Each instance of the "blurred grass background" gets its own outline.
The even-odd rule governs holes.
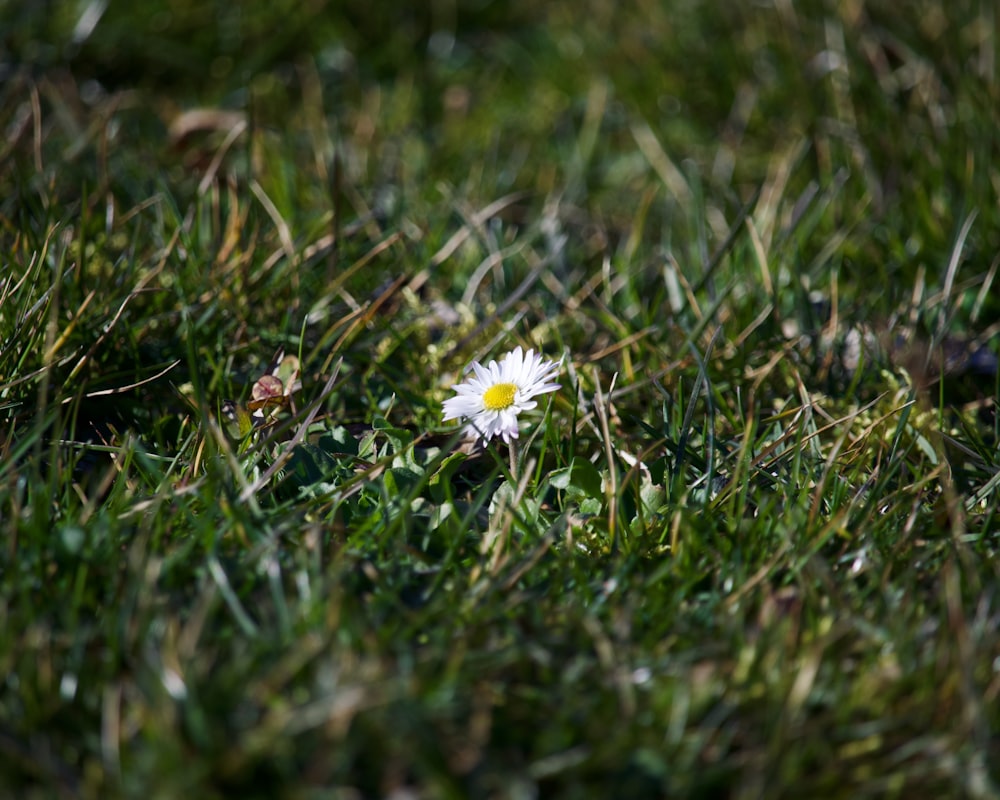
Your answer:
[[[536,203],[556,190],[619,237],[630,231],[636,204],[622,201],[648,185],[649,155],[636,145],[636,129],[649,129],[671,163],[699,183],[700,197],[657,198],[658,228],[693,200],[726,217],[779,170],[789,199],[806,201],[818,186],[831,195],[843,218],[822,217],[847,239],[836,253],[848,291],[876,272],[887,313],[909,294],[918,271],[929,271],[932,279],[947,266],[959,229],[973,208],[979,216],[967,257],[991,258],[997,244],[993,205],[976,201],[995,192],[995,19],[983,4],[938,5],[818,2],[742,4],[636,2],[613,4],[442,3],[397,6],[312,3],[287,5],[151,3],[140,9],[101,3],[8,4],[4,9],[3,67],[10,107],[23,79],[51,81],[64,126],[99,103],[122,105],[129,148],[114,148],[107,167],[126,187],[142,174],[117,160],[145,158],[149,182],[169,174],[172,186],[183,186],[184,161],[166,147],[165,127],[181,110],[201,105],[246,113],[257,139],[251,165],[266,186],[285,184],[274,200],[296,232],[331,210],[328,181],[334,153],[340,152],[350,181],[364,184],[369,200],[393,198],[421,210],[443,187],[483,203],[511,190],[531,191]],[[97,144],[93,131],[64,130],[85,179]],[[800,261],[809,266],[825,238],[799,235]],[[75,84],[75,106],[62,82]]]
[[[297,3],[54,1],[0,4],[0,236],[3,577],[0,598],[0,788],[11,796],[564,797],[997,796],[998,599],[996,566],[998,193],[996,11],[988,2],[653,2]],[[408,436],[441,429],[439,402],[463,366],[513,338],[569,357],[564,390],[538,443],[540,466],[504,559],[481,550],[497,470],[406,455]],[[303,407],[316,400],[331,424],[378,425],[384,477],[351,483],[362,446],[338,440],[247,501],[246,485],[260,476],[210,431],[222,398],[243,399],[278,347],[303,357]],[[618,376],[606,413],[596,397]],[[432,508],[458,509],[446,525]]]

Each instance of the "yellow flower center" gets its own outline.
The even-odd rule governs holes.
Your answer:
[[[486,409],[493,411],[499,411],[507,408],[513,405],[517,387],[514,383],[498,383],[488,388],[483,394],[483,404]]]

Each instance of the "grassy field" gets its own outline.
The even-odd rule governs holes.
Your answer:
[[[997,414],[1000,311],[1000,99],[997,13],[990,3],[674,0],[435,3],[150,1],[142,3],[0,3],[0,798],[561,798],[1000,797],[1000,458]],[[519,345],[560,363],[559,387],[521,417],[518,447],[473,445],[441,411],[471,362],[498,359]]]

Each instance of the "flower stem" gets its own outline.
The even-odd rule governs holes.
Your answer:
[[[510,464],[511,479],[514,485],[516,486],[518,482],[517,457],[517,443],[515,439],[512,439],[509,443],[508,448],[508,452]]]

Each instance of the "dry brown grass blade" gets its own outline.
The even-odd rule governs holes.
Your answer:
[[[147,384],[154,382],[168,373],[181,363],[181,359],[176,359],[161,370],[150,377],[122,386],[109,389],[99,390],[84,393],[82,396],[84,399],[121,394],[130,391]],[[76,401],[77,397],[67,397],[62,400],[60,404],[64,405]]]

